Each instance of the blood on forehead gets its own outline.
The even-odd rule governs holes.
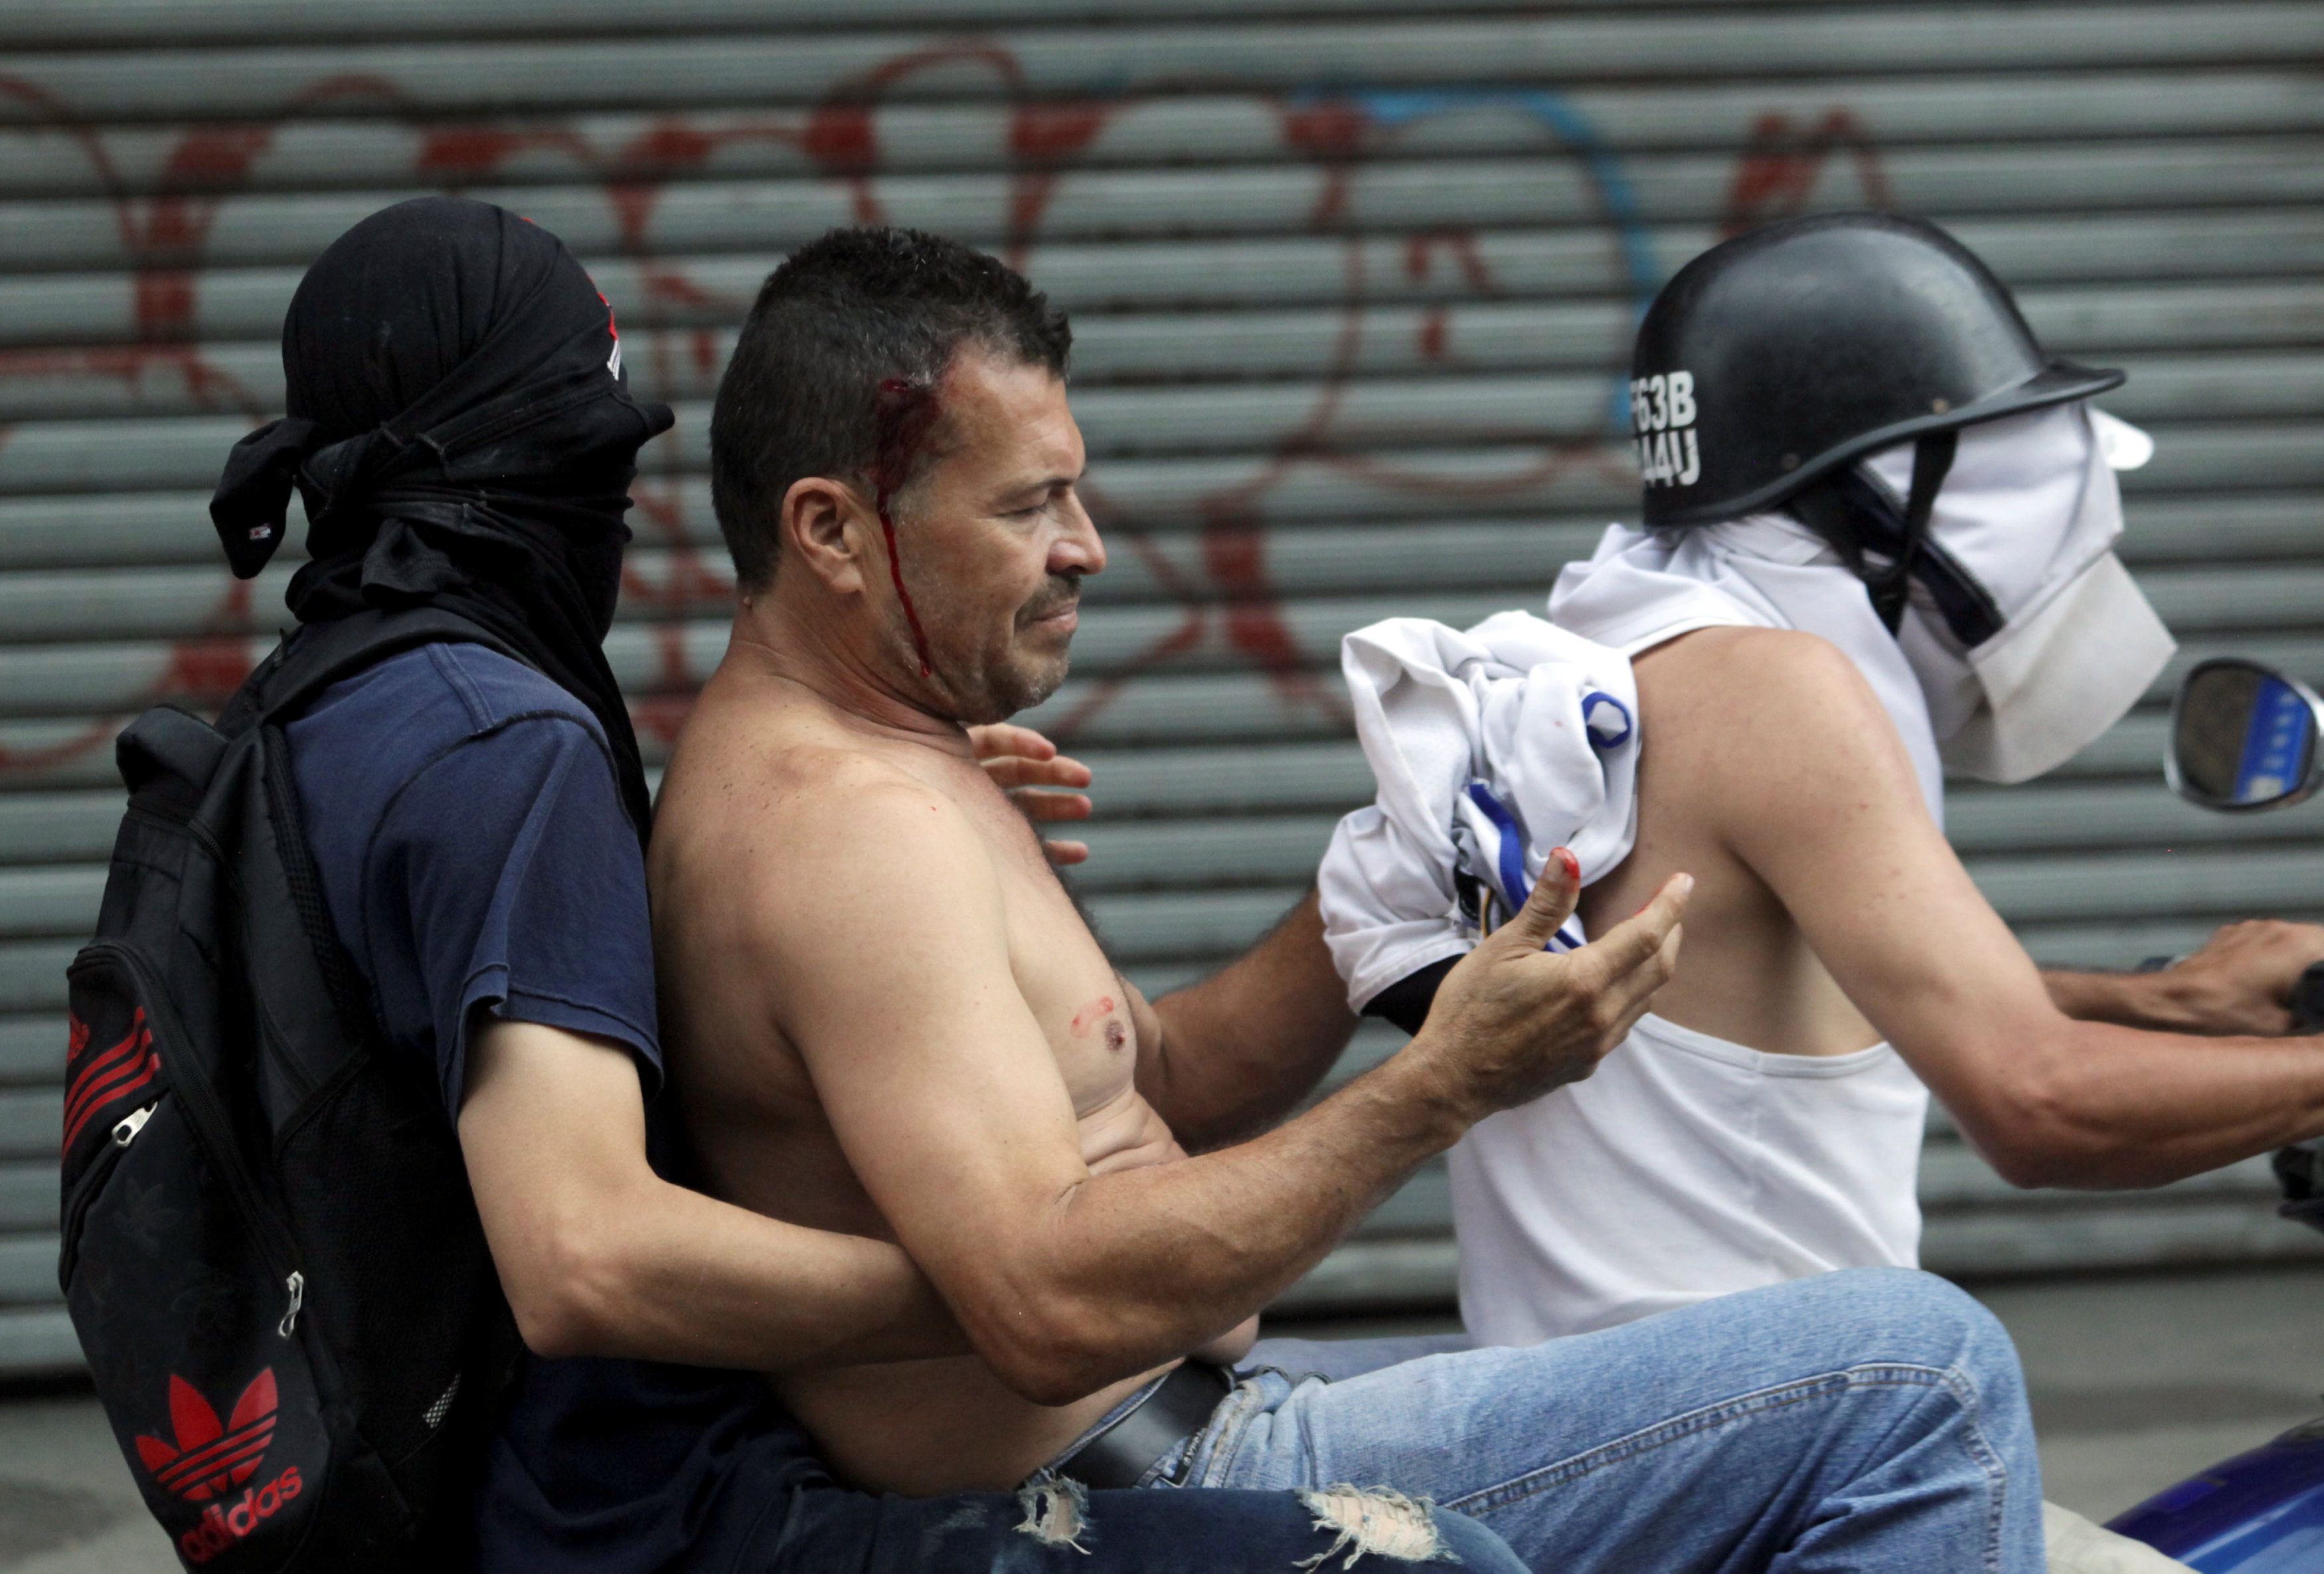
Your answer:
[[[890,566],[892,582],[912,635],[922,677],[933,676],[932,660],[924,628],[904,581],[891,506],[894,497],[908,482],[943,412],[936,385],[891,377],[881,382],[875,401],[875,454],[871,472],[876,513],[881,524]]]
[[[875,453],[871,474],[880,499],[890,498],[908,483],[917,461],[923,456],[943,412],[937,384],[888,377],[880,384],[875,401]]]

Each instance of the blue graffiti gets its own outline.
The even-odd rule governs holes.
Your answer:
[[[1304,97],[1306,103],[1331,101],[1357,104],[1379,125],[1397,129],[1431,116],[1481,107],[1514,107],[1532,116],[1578,159],[1615,234],[1629,286],[1635,317],[1641,318],[1664,282],[1651,232],[1643,218],[1637,196],[1615,153],[1607,146],[1590,120],[1561,95],[1549,91],[1480,88],[1420,91],[1318,91]],[[1630,416],[1627,375],[1618,377],[1612,392],[1610,420],[1616,431],[1628,431]]]

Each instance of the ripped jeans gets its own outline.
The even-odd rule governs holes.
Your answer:
[[[1532,1347],[1433,1355],[1337,1380],[1252,1368],[1201,1432],[1158,1460],[1147,1479],[1209,1488],[1373,1489],[1372,1506],[1392,1512],[1398,1495],[1458,1514],[1496,1533],[1529,1569],[1562,1574],[1767,1570],[1801,1574],[1875,1569],[2036,1574],[2043,1569],[2042,1493],[2021,1374],[2009,1338],[1978,1304],[1939,1279],[1900,1269],[1847,1271],[1731,1295],[1619,1328]]]

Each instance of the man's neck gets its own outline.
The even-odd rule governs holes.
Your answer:
[[[865,639],[860,630],[821,627],[819,619],[786,606],[776,593],[768,591],[744,597],[737,609],[722,669],[732,668],[803,690],[845,725],[862,728],[881,737],[921,745],[946,754],[973,758],[973,751],[963,724],[931,708],[927,696],[915,693],[907,675],[881,661],[876,641]]]

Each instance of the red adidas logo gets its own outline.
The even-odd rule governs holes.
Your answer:
[[[141,1434],[135,1440],[142,1459],[161,1486],[191,1502],[202,1502],[245,1481],[254,1473],[272,1436],[277,1402],[276,1383],[271,1366],[248,1384],[234,1408],[229,1423],[222,1426],[214,1409],[193,1386],[173,1374],[170,1383],[170,1403],[176,1445]]]
[[[91,1041],[89,1026],[76,1016],[69,1016],[69,1084],[65,1103],[63,1149],[69,1152],[77,1137],[98,1112],[144,1092],[153,1080],[160,1064],[152,1047],[152,1034],[139,1006],[124,1040],[83,1062]]]
[[[246,1488],[238,1501],[226,1507],[220,1499],[256,1474],[274,1432],[278,1387],[271,1367],[261,1372],[244,1390],[226,1423],[221,1423],[214,1408],[192,1385],[172,1374],[169,1391],[174,1444],[143,1434],[134,1439],[140,1458],[161,1486],[190,1503],[208,1503],[198,1523],[178,1538],[180,1551],[189,1562],[198,1564],[234,1545],[301,1492],[302,1484],[295,1466],[263,1486]]]

